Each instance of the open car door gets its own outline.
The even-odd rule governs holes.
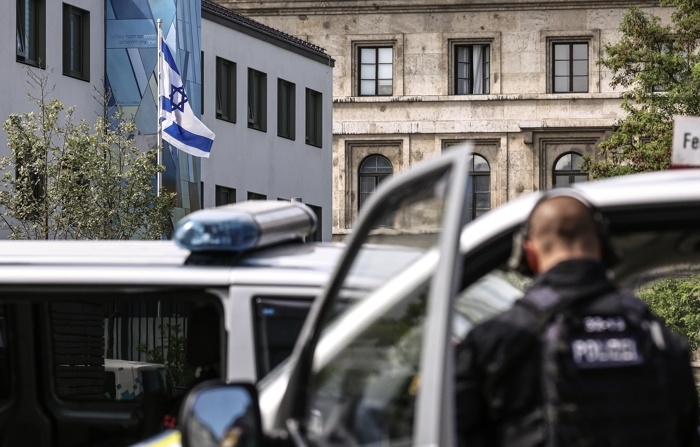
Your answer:
[[[426,162],[399,176],[383,183],[363,209],[348,241],[345,253],[325,291],[314,304],[292,358],[293,368],[287,389],[276,418],[276,428],[286,431],[297,445],[361,445],[384,441],[409,445],[452,445],[452,435],[445,425],[453,416],[451,393],[452,381],[445,378],[453,371],[450,344],[450,306],[457,287],[455,273],[460,270],[459,237],[466,218],[465,207],[468,190],[468,165],[471,148],[465,145]],[[353,295],[353,272],[383,266],[373,266],[371,256],[364,248],[371,244],[424,246],[426,255],[384,284],[380,284],[353,307],[363,306],[364,314],[347,310],[337,316],[344,297]],[[321,334],[330,330],[334,336],[323,336],[325,344],[319,345]]]

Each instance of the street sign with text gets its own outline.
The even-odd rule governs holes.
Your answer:
[[[674,119],[674,132],[673,137],[672,160],[671,162],[672,166],[696,166],[700,167],[700,117],[690,116],[676,116]]]

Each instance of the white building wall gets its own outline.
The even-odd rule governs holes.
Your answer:
[[[332,165],[332,66],[317,61],[203,18],[202,23],[202,49],[204,53],[204,99],[205,109],[202,120],[217,135],[209,159],[202,161],[202,178],[204,185],[204,207],[215,206],[215,185],[236,188],[237,201],[246,201],[248,192],[263,194],[270,200],[300,198],[304,203],[322,208],[323,240],[331,240]],[[217,56],[236,63],[237,97],[236,123],[217,119],[215,114],[216,96],[216,60]],[[247,127],[248,67],[267,74],[267,131],[263,132]],[[296,85],[296,116],[295,141],[277,136],[277,81],[279,77]],[[305,88],[321,92],[323,104],[323,148],[305,144]]]
[[[6,0],[4,14],[0,16],[0,77],[3,84],[0,94],[0,121],[4,122],[11,113],[23,113],[36,110],[28,99],[28,92],[37,97],[39,93],[33,85],[28,84],[27,70],[30,69],[39,74],[48,76],[48,86],[54,86],[48,97],[58,99],[67,107],[76,106],[76,118],[85,118],[92,126],[98,114],[103,114],[99,104],[93,98],[94,94],[103,92],[104,72],[104,5],[102,1],[86,0],[71,0],[70,4],[90,12],[90,82],[63,75],[62,59],[63,49],[62,27],[63,2],[46,1],[46,68],[42,69],[16,61],[16,17],[14,0]],[[0,130],[0,156],[9,155],[6,132]]]

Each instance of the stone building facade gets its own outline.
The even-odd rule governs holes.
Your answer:
[[[467,139],[475,143],[472,216],[476,216],[526,192],[554,187],[588,179],[578,167],[582,156],[598,157],[598,144],[609,136],[613,125],[621,116],[621,93],[609,86],[611,75],[598,63],[604,55],[604,46],[620,38],[618,29],[627,7],[636,6],[667,19],[672,11],[658,6],[658,1],[505,0],[461,1],[454,0],[401,2],[393,0],[270,1],[216,0],[220,4],[324,48],[336,61],[333,76],[333,229],[336,240],[348,232],[364,200],[384,177],[406,170],[420,160],[434,156]]]

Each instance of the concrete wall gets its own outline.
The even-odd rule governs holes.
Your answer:
[[[468,139],[476,141],[476,151],[488,160],[491,171],[491,208],[495,207],[520,194],[552,186],[552,168],[557,156],[570,151],[598,158],[598,146],[621,116],[621,94],[609,85],[611,75],[597,63],[604,56],[604,46],[619,39],[618,27],[627,7],[633,4],[667,20],[672,10],[658,7],[658,2],[593,1],[569,0],[459,2],[455,0],[409,2],[386,1],[328,2],[264,2],[218,0],[221,4],[246,14],[266,24],[324,47],[337,61],[333,76],[334,110],[333,230],[338,239],[348,232],[357,213],[357,158],[372,151],[390,158],[395,172],[401,172],[420,160],[437,155],[454,142]],[[491,46],[490,65],[490,95],[453,95],[451,91],[451,42],[467,40],[489,42]],[[552,39],[573,39],[585,40],[589,45],[588,93],[551,94],[549,49]],[[393,71],[393,97],[357,97],[357,74],[356,45],[388,42],[394,48]]]

